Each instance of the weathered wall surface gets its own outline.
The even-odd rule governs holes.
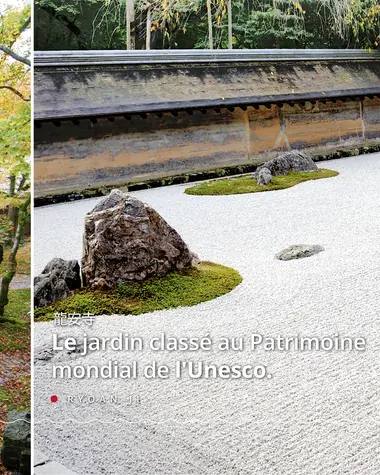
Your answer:
[[[305,100],[365,94],[374,94],[379,91],[380,79],[380,60],[364,59],[356,61],[337,59],[333,61],[253,61],[221,63],[169,64],[156,65],[130,64],[84,65],[77,67],[36,67],[35,76],[35,118],[41,120],[62,117],[77,117],[138,112],[148,112],[179,109],[223,106],[261,103],[292,100]]]
[[[122,52],[118,51],[42,53],[37,57],[35,72],[35,175],[37,196],[66,193],[105,186],[112,186],[261,161],[280,151],[295,148],[320,153],[344,147],[357,147],[380,141],[380,55],[354,50],[268,50],[199,52],[164,51],[160,53]]]
[[[43,122],[35,132],[35,164],[36,196],[64,193],[103,186],[118,185],[185,173],[260,161],[279,151],[292,148],[307,149],[316,154],[346,146],[353,148],[367,144],[380,143],[380,99],[375,97],[371,99],[348,101],[320,101],[291,105],[264,107],[223,108],[217,111],[211,109],[200,111],[156,114],[136,115],[96,119],[64,120],[58,122]]]

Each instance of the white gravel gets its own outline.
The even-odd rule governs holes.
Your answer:
[[[183,185],[133,193],[159,211],[202,259],[230,265],[240,272],[245,280],[235,291],[216,300],[196,306],[133,317],[100,317],[89,333],[101,336],[114,336],[121,331],[148,339],[161,333],[180,336],[249,336],[253,331],[268,336],[330,336],[336,334],[367,338],[367,350],[363,353],[323,352],[270,352],[214,353],[206,355],[155,354],[146,350],[137,356],[142,364],[155,360],[172,365],[176,359],[191,359],[219,363],[261,363],[267,365],[273,378],[259,381],[185,380],[148,381],[141,378],[134,382],[96,380],[52,381],[51,362],[38,363],[35,368],[35,439],[37,448],[79,474],[194,475],[379,475],[380,469],[379,337],[380,269],[380,153],[321,164],[340,172],[339,177],[305,183],[287,190],[259,194],[213,197],[187,196]],[[94,199],[40,208],[35,211],[35,265],[37,273],[53,257],[80,258],[84,214],[98,201]],[[290,244],[321,244],[326,251],[309,258],[286,262],[275,260],[273,255]],[[109,359],[130,360],[132,356],[102,352],[70,361],[78,364],[103,364]],[[86,404],[64,402],[67,396],[107,396],[117,394],[121,402]],[[50,344],[55,329],[51,323],[35,324],[35,346]],[[131,394],[141,396],[141,405],[128,406],[124,403]],[[49,403],[51,393],[60,396],[59,404]]]

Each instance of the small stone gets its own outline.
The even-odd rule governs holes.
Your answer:
[[[199,257],[196,253],[192,252],[191,255],[192,253],[192,266],[197,266],[201,261]]]
[[[262,185],[268,185],[271,181],[273,177],[270,171],[267,167],[263,167],[257,172],[256,176],[257,184]]]
[[[68,261],[58,258],[53,258],[43,270],[41,274],[37,275],[34,279],[34,303],[36,307],[41,307],[49,305],[59,300],[69,297],[72,293],[72,291],[81,287],[80,267],[77,260]]]
[[[312,256],[325,250],[321,245],[292,245],[275,255],[276,259],[281,260],[286,260],[284,261],[303,258]]]

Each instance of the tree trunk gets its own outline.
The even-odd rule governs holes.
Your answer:
[[[227,0],[228,20],[228,47],[229,49],[233,49],[232,38],[232,0]]]
[[[12,248],[8,258],[7,266],[7,270],[6,274],[2,277],[0,293],[0,316],[3,316],[5,307],[8,303],[9,286],[16,272],[17,266],[16,256],[21,240],[23,233],[24,226],[28,216],[28,212],[27,212],[30,202],[30,195],[27,200],[20,206],[18,214],[19,216],[17,228],[16,230]]]
[[[9,234],[10,239],[13,239],[14,236],[17,228],[18,222],[18,208],[11,206],[9,206],[8,213],[8,217],[11,223],[11,227],[12,226],[10,231]]]
[[[126,0],[126,49],[129,50],[133,49],[132,40],[131,28],[131,24],[134,20],[134,0]]]
[[[211,0],[207,0],[207,5],[208,23],[208,29],[209,45],[209,49],[212,50],[213,50],[213,34],[212,23],[211,4]]]
[[[146,26],[146,50],[150,50],[151,48],[151,29],[152,25],[151,14],[151,7],[149,6],[147,11]]]
[[[12,227],[10,231],[9,232],[9,239],[13,239],[14,236],[16,231],[18,219],[18,209],[15,207],[10,205],[8,209],[8,219],[10,220]],[[9,197],[12,198],[15,196],[16,186],[16,177],[14,176],[10,176],[9,191]]]

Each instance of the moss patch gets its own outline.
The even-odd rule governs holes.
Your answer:
[[[22,289],[18,290],[9,290],[9,302],[5,309],[4,317],[0,317],[0,352],[12,353],[16,351],[24,350],[30,353],[30,289]]]
[[[306,181],[332,177],[336,176],[340,173],[327,169],[320,169],[312,172],[291,172],[287,175],[274,177],[271,183],[267,185],[258,185],[255,179],[251,175],[205,182],[195,186],[186,189],[184,193],[191,195],[225,195],[251,193],[278,190],[292,187],[298,184]]]
[[[5,309],[4,317],[0,317],[0,421],[6,421],[8,416],[8,411],[12,409],[22,410],[30,406],[30,387],[31,383],[30,378],[30,289],[9,290],[9,302]],[[3,433],[6,425],[4,422],[0,422],[0,444],[1,446]],[[0,464],[0,474],[6,474],[10,473]]]
[[[17,264],[17,274],[21,274],[30,275],[31,273],[31,247],[29,242],[22,247],[18,251],[16,256]],[[10,249],[4,249],[4,256],[3,261],[0,265],[0,275],[4,275],[6,271],[7,267],[7,261],[10,253]]]
[[[148,312],[185,306],[192,306],[216,298],[229,292],[242,282],[242,278],[238,272],[228,267],[207,262],[203,262],[196,267],[171,273],[163,278],[152,278],[140,283],[134,283],[118,285],[115,289],[108,291],[93,291],[81,289],[65,300],[57,302],[51,306],[35,309],[34,316],[35,321],[45,321],[53,319],[56,312],[73,313],[91,313],[95,315],[101,315],[105,314],[136,315]]]

